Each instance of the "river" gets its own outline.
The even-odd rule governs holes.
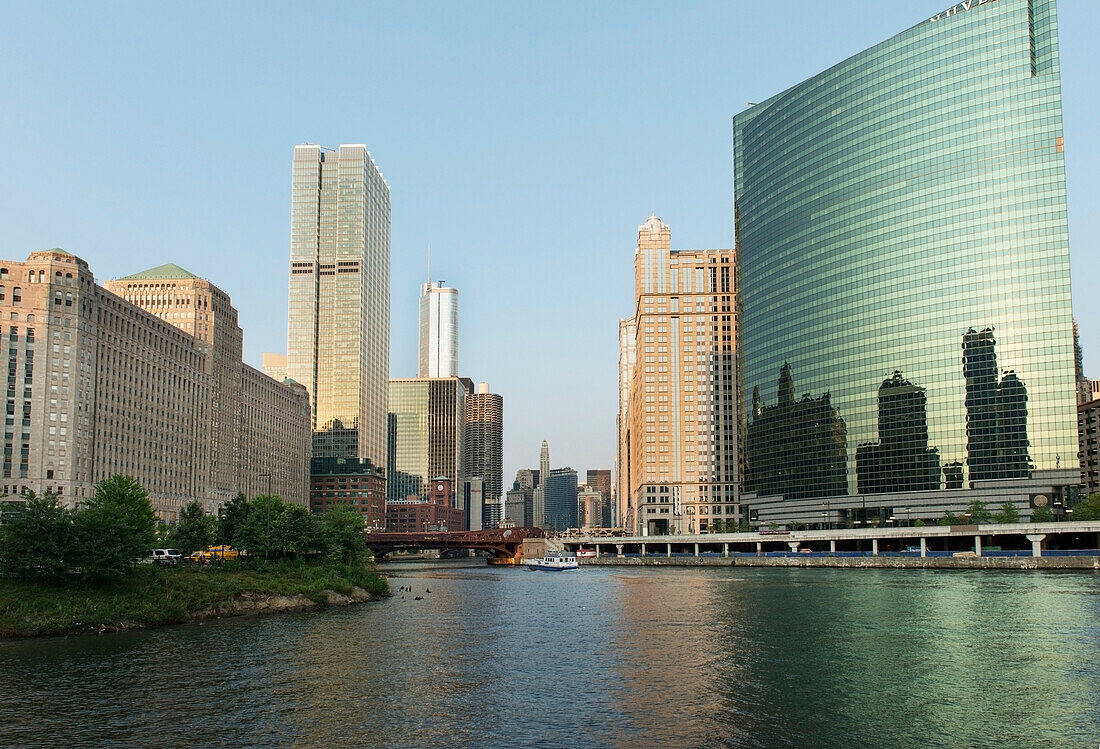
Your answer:
[[[396,594],[388,601],[317,612],[231,619],[118,634],[0,642],[0,746],[134,746],[623,747],[1096,747],[1100,742],[1100,573],[752,568],[588,568],[564,574],[437,562],[382,565]]]

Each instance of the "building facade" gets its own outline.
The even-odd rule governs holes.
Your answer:
[[[389,432],[390,454],[387,472],[387,498],[393,500],[404,499],[412,495],[427,496],[434,478],[444,477],[455,487],[467,476],[464,464],[465,422],[465,400],[471,390],[465,381],[457,377],[392,379],[389,386]]]
[[[601,493],[603,497],[600,522],[592,524],[604,527],[611,527],[615,525],[613,506],[612,473],[610,469],[589,469],[586,473],[586,485],[592,489]]]
[[[458,375],[459,298],[458,289],[443,286],[443,282],[428,282],[422,285],[419,302],[419,341],[418,378],[454,377]]]
[[[544,487],[544,515],[543,526],[554,532],[562,532],[578,527],[578,496],[577,472],[568,467],[558,469],[551,469],[545,483],[539,485]]]
[[[471,477],[477,476],[483,480],[483,499],[488,515],[484,522],[491,527],[502,518],[503,460],[503,398],[498,394],[491,393],[489,383],[479,383],[477,392],[466,397],[464,407],[465,434],[464,459],[466,474]]]
[[[312,400],[312,430],[323,434],[334,428],[358,430],[354,455],[346,454],[347,440],[316,442],[315,456],[357,457],[370,459],[374,465],[386,465],[389,342],[390,190],[364,145],[340,145],[338,152],[313,145],[299,145],[294,148],[292,190],[291,247],[288,313],[287,376],[305,386]]]
[[[1088,493],[1100,492],[1100,398],[1077,404],[1078,434],[1082,492]]]
[[[998,485],[1028,513],[1028,497],[1061,498],[1078,478],[1071,456],[1077,451],[1074,424],[1074,366],[1057,30],[1054,0],[1001,0],[955,6],[737,115],[733,120],[742,428],[746,436],[743,501],[783,497],[829,513],[828,522],[869,522],[918,495],[929,513],[966,506],[968,489],[996,498]]]
[[[464,510],[456,506],[451,480],[444,477],[436,477],[426,489],[424,495],[413,495],[403,499],[387,500],[386,507],[386,530],[390,532],[419,533],[464,530],[466,521]]]
[[[534,526],[534,497],[536,489],[539,483],[540,471],[535,469],[519,469],[511,489],[507,492],[505,506],[505,518],[518,526],[529,527]]]
[[[86,262],[58,249],[30,254],[26,262],[0,261],[0,313],[7,322],[2,353],[8,360],[8,411],[0,485],[6,494],[53,491],[71,506],[92,495],[95,483],[116,473],[131,475],[144,486],[162,519],[173,520],[185,504],[199,500],[209,512],[240,492],[274,491],[290,502],[307,504],[309,459],[308,397],[304,389],[278,383],[241,362],[241,335],[228,296],[212,285],[172,265],[108,283],[118,294],[98,285]]]
[[[705,533],[712,521],[737,516],[737,429],[735,400],[734,255],[732,250],[671,250],[671,229],[653,215],[639,228],[635,260],[635,316],[620,324],[620,477],[625,476],[622,522],[635,534]],[[633,332],[633,343],[622,339]]]
[[[383,470],[373,465],[369,460],[356,458],[316,457],[311,460],[310,477],[310,510],[315,513],[321,513],[339,506],[348,506],[360,512],[363,517],[365,527],[372,530],[382,530],[386,525],[386,482]]]

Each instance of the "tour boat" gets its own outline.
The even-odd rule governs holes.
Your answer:
[[[528,569],[536,571],[558,571],[575,570],[579,568],[576,556],[574,554],[564,551],[548,550],[543,558],[530,560],[526,562]]]

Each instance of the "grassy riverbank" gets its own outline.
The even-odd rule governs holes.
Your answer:
[[[376,597],[388,595],[388,584],[384,578],[369,570],[337,571],[326,565],[283,561],[267,565],[257,562],[174,569],[142,565],[121,580],[107,583],[94,583],[79,579],[52,581],[0,578],[0,637],[15,637],[126,629],[204,619],[204,613],[221,611],[248,612],[248,606],[241,606],[241,600],[256,601],[274,597],[293,598],[306,603],[324,604],[331,600],[330,591],[349,597],[357,587]],[[270,608],[257,605],[256,610]]]

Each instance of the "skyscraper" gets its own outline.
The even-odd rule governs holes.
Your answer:
[[[1010,496],[1026,513],[1028,496],[1057,496],[1075,482],[1074,367],[1057,25],[1054,0],[1001,0],[958,4],[746,110],[733,119],[742,420],[747,427],[745,482],[807,470],[818,454],[789,433],[784,450],[760,449],[767,430],[754,430],[759,405],[773,397],[776,373],[787,366],[799,383],[791,407],[826,397],[845,428],[847,445],[861,445],[866,471],[857,469],[856,451],[846,450],[842,487],[826,502],[804,499],[820,522],[822,508],[875,507],[884,523],[897,503],[926,508],[917,518],[967,505],[966,491],[1004,492],[980,497],[998,504]],[[871,492],[854,500],[858,486]]]
[[[620,323],[620,406],[619,429],[620,523],[633,532],[650,534],[706,532],[712,520],[736,516],[737,451],[735,409],[734,254],[732,250],[671,250],[670,227],[653,214],[638,230],[635,254],[635,316]]]
[[[531,525],[542,528],[546,522],[546,513],[547,494],[546,489],[550,475],[548,442],[543,439],[540,450],[539,482],[534,486],[531,519]]]
[[[465,397],[465,472],[468,477],[481,477],[483,481],[483,497],[486,515],[483,521],[486,527],[493,527],[503,517],[502,498],[503,474],[503,397],[490,392],[488,383],[479,383],[477,393]]]
[[[375,465],[385,465],[389,354],[390,189],[364,145],[340,145],[338,152],[309,144],[294,148],[292,190],[291,251],[288,316],[287,376],[305,386],[310,394],[315,456],[370,458]],[[352,430],[355,440],[347,439],[348,430]],[[340,439],[326,439],[326,435],[340,435]]]
[[[418,374],[419,378],[458,376],[458,289],[445,287],[442,282],[429,282],[422,284],[419,303],[419,353]]]
[[[393,379],[389,384],[389,461],[387,469],[387,499],[402,500],[411,495],[427,496],[432,480],[442,477],[449,479],[452,487],[459,487],[468,474],[464,469],[465,415],[464,402],[469,393],[468,382],[456,377]]]

